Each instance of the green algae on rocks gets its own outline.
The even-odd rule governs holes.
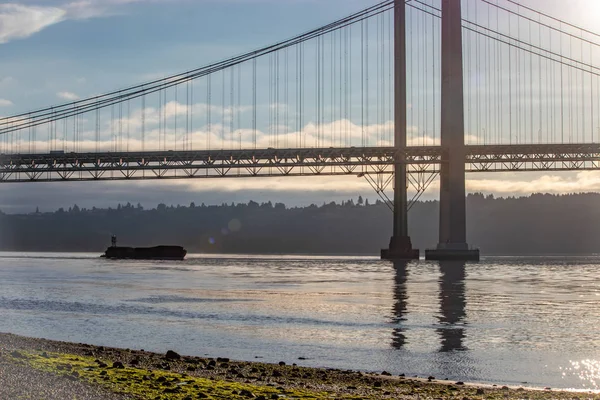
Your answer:
[[[70,379],[101,385],[107,389],[139,400],[246,399],[264,400],[269,399],[467,399],[587,399],[600,397],[585,393],[482,387],[439,381],[427,382],[417,379],[393,377],[386,373],[376,374],[283,365],[231,361],[227,359],[207,359],[167,355],[116,349],[95,348],[95,351],[84,350],[92,356],[82,354],[78,345],[70,345],[75,354],[40,350],[14,351],[4,356],[13,362],[26,364],[32,368],[66,376]]]
[[[151,370],[120,366],[115,367],[101,362],[96,362],[93,358],[66,354],[48,353],[40,354],[20,353],[23,360],[33,367],[46,371],[68,375],[72,377],[107,386],[116,392],[130,394],[140,399],[179,399],[183,400],[204,398],[221,399],[245,399],[252,398],[275,399],[280,397],[291,399],[330,399],[332,394],[324,392],[314,392],[303,390],[293,390],[279,389],[268,386],[261,386],[230,381],[223,381],[191,376],[167,371]],[[362,397],[346,396],[345,399],[358,399]]]

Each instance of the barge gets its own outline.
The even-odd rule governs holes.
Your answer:
[[[105,253],[101,257],[109,259],[124,259],[147,260],[175,260],[180,261],[184,259],[187,253],[187,252],[183,247],[179,246],[164,245],[151,247],[129,247],[117,246],[116,236],[112,236],[111,240],[112,245],[106,249]]]

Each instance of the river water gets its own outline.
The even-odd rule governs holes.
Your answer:
[[[437,263],[421,261],[395,265],[369,257],[232,256],[191,255],[183,262],[111,261],[98,258],[98,254],[74,254],[0,253],[0,331],[44,338],[164,352],[168,349],[191,355],[228,357],[234,359],[294,363],[306,366],[320,366],[413,375],[502,384],[598,390],[600,386],[600,258],[488,258],[479,263]]]

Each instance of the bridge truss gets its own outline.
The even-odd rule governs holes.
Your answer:
[[[238,178],[292,176],[388,175],[392,173],[396,151],[395,147],[359,147],[337,148],[326,148],[178,151],[77,153],[25,154],[0,154],[0,182],[5,183],[75,181],[87,181],[207,178]],[[566,171],[600,170],[600,144],[524,144],[520,145],[476,145],[466,146],[466,172]],[[409,175],[436,174],[445,158],[442,148],[438,146],[415,146],[404,149]]]

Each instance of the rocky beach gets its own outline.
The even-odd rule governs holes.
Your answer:
[[[375,372],[301,367],[302,360],[283,360],[277,364],[237,361],[221,358],[190,357],[171,351],[159,354],[141,350],[112,348],[23,337],[10,334],[0,334],[0,399],[91,399],[95,400],[132,399],[148,400],[169,399],[185,400],[200,399],[444,399],[600,399],[600,393],[556,391],[551,388],[534,389],[530,388],[475,384],[446,380],[442,377],[393,376],[385,371]]]

